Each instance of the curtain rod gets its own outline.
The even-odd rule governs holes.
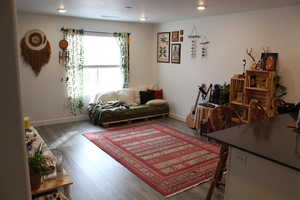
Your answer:
[[[107,32],[93,31],[81,29],[83,32],[92,33],[108,34],[113,34],[117,32]],[[69,30],[67,29],[63,27],[62,26],[61,31],[64,31]],[[128,33],[129,35],[132,33]]]

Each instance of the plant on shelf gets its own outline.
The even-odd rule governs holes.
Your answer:
[[[225,84],[221,86],[220,95],[219,103],[220,105],[224,105],[229,103],[229,97],[230,85],[226,83],[223,83]]]
[[[31,187],[33,190],[39,188],[42,182],[41,181],[42,176],[47,175],[53,172],[55,168],[53,164],[53,160],[48,156],[43,154],[42,147],[43,149],[43,144],[41,143],[37,149],[29,154],[28,161],[30,171],[30,175]]]

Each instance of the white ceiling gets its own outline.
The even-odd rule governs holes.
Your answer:
[[[218,15],[222,14],[247,11],[261,9],[265,9],[286,6],[300,3],[300,0],[207,0],[208,8],[204,11],[198,11],[196,8],[196,0],[16,0],[18,10],[22,11],[47,14],[58,14],[56,10],[62,2],[63,3],[68,12],[62,15],[98,19],[122,21],[139,21],[139,18],[143,15],[148,18],[147,22],[158,23],[192,18],[206,16]],[[125,8],[127,6],[131,6],[131,9]]]

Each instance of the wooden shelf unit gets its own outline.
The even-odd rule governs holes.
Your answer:
[[[249,107],[249,105],[247,104],[245,104],[241,102],[236,101],[232,101],[229,103],[240,106]]]
[[[267,92],[270,90],[263,88],[249,87],[244,88],[247,90],[258,91],[263,92]]]
[[[271,117],[275,115],[275,110],[272,106],[272,102],[275,97],[276,88],[275,81],[276,76],[276,72],[272,71],[247,70],[246,70],[245,76],[238,75],[234,75],[231,79],[230,92],[230,103],[233,108],[237,111],[242,119],[243,123],[248,123],[250,106],[249,105],[251,99],[255,99],[259,101],[260,104],[264,107],[266,111],[268,116]]]
[[[243,95],[245,88],[245,79],[240,77],[236,75],[232,78],[231,77],[230,92],[230,102],[241,103],[243,104]]]

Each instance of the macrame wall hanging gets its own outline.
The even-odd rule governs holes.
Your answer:
[[[49,62],[50,57],[51,53],[51,49],[49,41],[47,39],[46,35],[40,30],[30,30],[32,31],[28,31],[22,39],[21,42],[21,53],[23,58],[26,63],[30,65],[34,72],[36,76],[38,76],[43,66]]]
[[[191,35],[188,36],[188,39],[189,37],[192,41],[191,52],[191,56],[192,58],[196,58],[197,52],[197,42],[200,37],[201,39],[201,37],[198,33],[196,26],[193,26],[192,32]]]
[[[208,51],[208,44],[210,43],[207,38],[206,36],[202,36],[201,39],[200,43],[201,49],[201,57],[203,58],[207,57]]]

